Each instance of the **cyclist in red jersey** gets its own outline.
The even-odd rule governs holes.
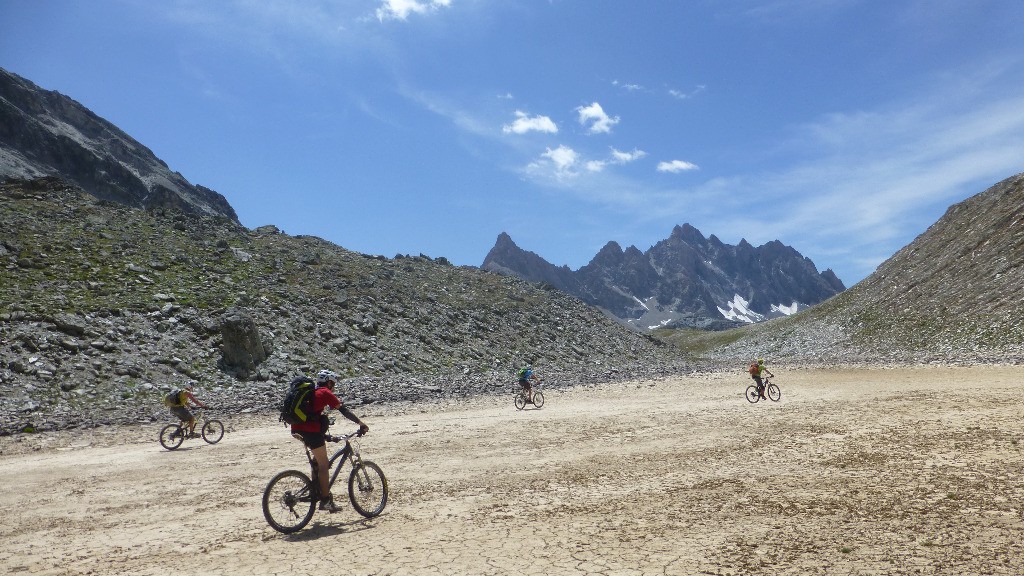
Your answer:
[[[330,472],[325,437],[330,423],[324,410],[338,409],[346,418],[360,426],[358,434],[364,434],[370,429],[358,417],[345,407],[333,392],[334,387],[339,377],[333,371],[321,370],[317,375],[312,408],[313,414],[307,422],[291,425],[291,431],[294,436],[299,437],[310,450],[318,466],[321,498],[319,508],[331,512],[342,510],[334,502],[329,490],[329,478]]]

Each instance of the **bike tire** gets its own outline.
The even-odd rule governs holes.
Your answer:
[[[766,394],[768,398],[777,403],[781,398],[781,390],[777,385],[773,384],[769,384],[766,390]]]
[[[751,403],[756,403],[760,400],[760,395],[755,385],[751,385],[746,388],[745,395],[746,399]]]
[[[355,466],[350,474],[348,482],[348,489],[350,500],[354,508],[358,513],[367,518],[372,518],[381,514],[385,507],[388,499],[388,484],[385,476],[380,467],[371,461],[362,461],[359,465]]]
[[[526,397],[522,394],[518,394],[514,396],[514,401],[515,407],[519,410],[523,410],[526,405]]]
[[[263,494],[262,503],[263,514],[269,525],[277,531],[287,534],[300,530],[310,522],[315,511],[317,503],[313,493],[312,481],[303,473],[297,470],[287,470],[279,473],[270,480]]]
[[[533,403],[535,407],[539,409],[543,407],[544,403],[544,396],[542,392],[538,391],[534,391],[533,396]]]
[[[204,422],[201,432],[203,439],[210,444],[215,444],[221,440],[224,434],[224,425],[218,420],[209,420]]]
[[[168,424],[160,431],[159,438],[159,442],[165,449],[173,451],[181,445],[184,439],[184,433],[182,427],[177,424]]]

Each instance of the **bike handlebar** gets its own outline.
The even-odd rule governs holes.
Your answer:
[[[349,434],[344,434],[339,436],[329,435],[325,435],[325,441],[332,442],[337,442],[346,441],[353,437],[360,437],[365,434],[358,429],[355,433]]]

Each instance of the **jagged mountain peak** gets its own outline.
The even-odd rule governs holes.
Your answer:
[[[673,228],[669,238],[671,240],[681,240],[688,243],[696,245],[702,245],[707,243],[707,240],[699,230],[691,225],[687,223],[680,226],[678,225]]]
[[[708,238],[690,224],[676,225],[668,237],[644,252],[632,245],[624,251],[616,241],[607,242],[588,264],[574,272],[565,267],[557,268],[532,252],[528,260],[523,254],[505,249],[506,242],[502,237],[484,260],[483,269],[514,275],[529,280],[546,282],[608,312],[625,322],[646,328],[676,324],[721,328],[792,313],[818,303],[846,288],[834,273],[819,274],[814,263],[777,239],[756,248],[743,239],[737,247],[724,244],[714,235]]]

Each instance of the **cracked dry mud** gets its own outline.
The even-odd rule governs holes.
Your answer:
[[[548,392],[544,409],[516,411],[509,396],[360,410],[373,430],[362,442],[363,456],[380,464],[390,480],[392,495],[383,516],[366,521],[350,509],[332,515],[318,512],[308,527],[289,537],[273,531],[262,518],[259,499],[266,482],[280,469],[305,467],[302,448],[269,418],[232,421],[220,445],[190,439],[175,453],[156,444],[157,426],[0,439],[0,572],[8,574],[258,575],[327,574],[572,574],[630,575],[653,574],[1024,574],[1022,448],[1024,386],[1015,367],[794,370],[773,366],[783,393],[781,403],[746,403],[744,374],[712,374]]]

